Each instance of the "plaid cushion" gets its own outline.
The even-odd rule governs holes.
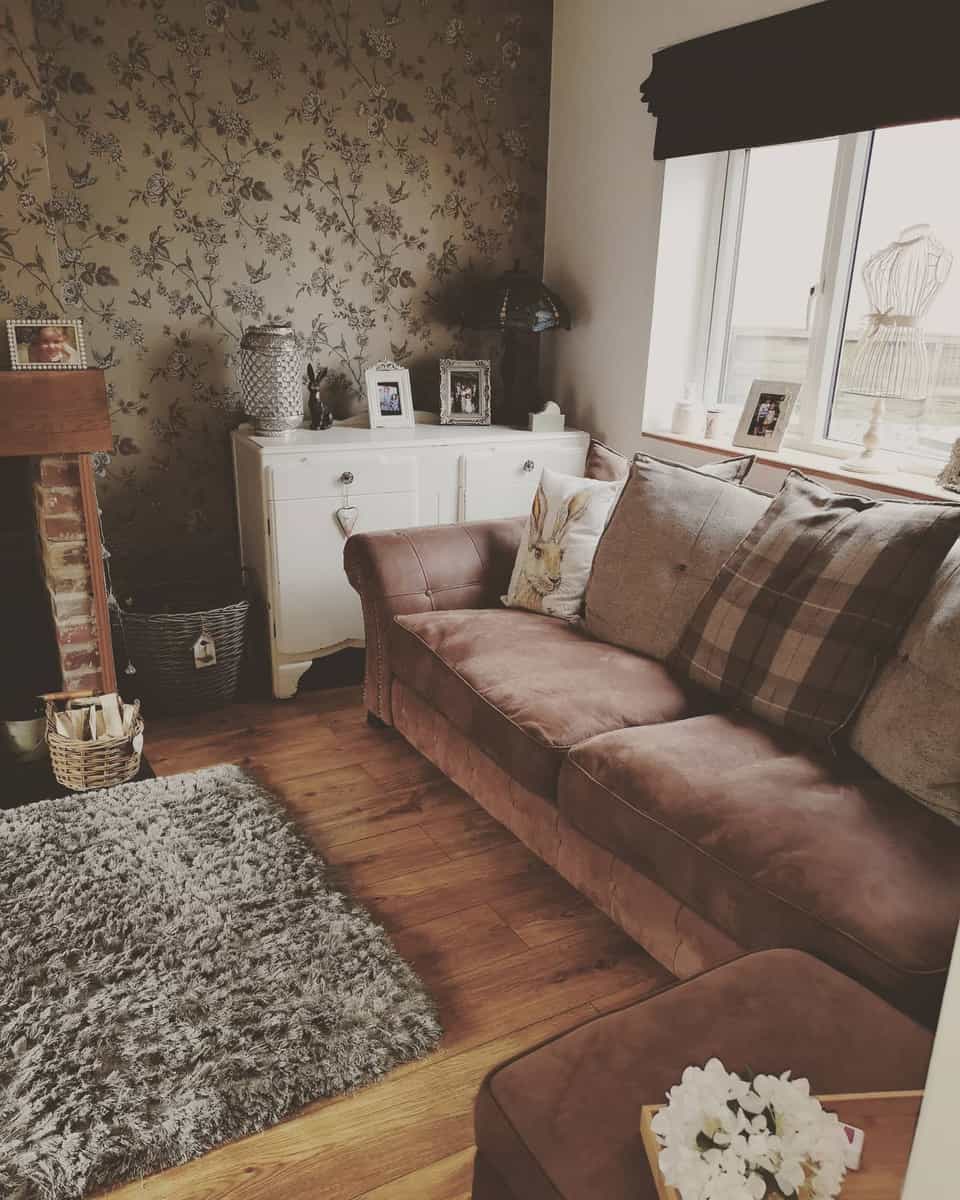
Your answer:
[[[960,505],[874,501],[836,493],[792,471],[767,511],[726,562],[698,606],[668,661],[676,672],[776,724],[824,743],[849,721],[870,686],[879,662],[893,650],[901,633],[925,593],[933,575],[960,533]]]

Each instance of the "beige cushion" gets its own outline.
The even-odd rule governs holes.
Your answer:
[[[595,551],[611,508],[622,486],[615,482],[601,482],[563,474],[544,468],[517,554],[507,594],[502,599],[507,607],[524,609],[570,620],[579,617]]]
[[[662,661],[668,656],[720,567],[767,508],[770,498],[688,467],[638,456],[598,548],[586,594],[585,623],[591,635]]]
[[[876,501],[835,492],[793,470],[766,512],[721,569],[667,661],[675,672],[768,721],[824,744],[847,725],[929,589],[933,577],[960,534],[960,505]]]
[[[905,632],[895,656],[884,666],[852,727],[850,746],[884,777],[938,813],[960,825],[960,545],[953,550],[941,566],[928,593]]]

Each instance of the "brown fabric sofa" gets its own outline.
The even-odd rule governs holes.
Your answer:
[[[345,545],[345,568],[362,601],[367,637],[366,702],[372,716],[390,724],[680,978],[750,951],[788,946],[814,954],[929,1023],[935,1019],[960,911],[960,830],[899,792],[851,752],[832,758],[743,714],[720,710],[715,699],[676,682],[661,663],[599,640],[560,620],[501,607],[523,525],[522,519],[352,536]]]

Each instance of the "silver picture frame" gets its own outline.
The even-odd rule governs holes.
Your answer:
[[[87,361],[82,320],[55,319],[33,320],[9,319],[5,321],[9,364],[11,370],[43,370],[54,371],[87,369]]]
[[[488,426],[492,420],[491,387],[491,360],[465,360],[441,359],[440,364],[440,425],[453,425]]]

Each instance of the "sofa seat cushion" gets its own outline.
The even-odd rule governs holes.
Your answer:
[[[397,616],[391,628],[391,658],[395,676],[430,703],[520,783],[553,801],[561,763],[569,747],[597,734],[624,727],[675,720],[696,710],[688,692],[669,677],[662,665],[593,639],[569,623],[522,610],[488,610],[443,611]]]
[[[932,1041],[928,1032],[849,979],[805,954],[784,950],[746,956],[613,1013],[599,1017],[493,1069],[478,1094],[475,1121],[481,1191],[474,1191],[478,1200],[656,1200],[657,1194],[639,1134],[640,1106],[660,1102],[690,1064],[702,1065],[715,1055],[731,1070],[777,1073],[790,1069],[798,1077],[807,1077],[815,1094],[917,1089],[923,1086]]]
[[[936,1006],[945,979],[960,910],[960,830],[916,805],[851,754],[839,759],[808,749],[792,735],[762,726],[748,715],[716,714],[687,719],[656,730],[639,728],[602,735],[574,749],[562,773],[559,788],[559,809],[580,832],[620,856],[748,949],[791,946],[817,954],[924,1016]]]

